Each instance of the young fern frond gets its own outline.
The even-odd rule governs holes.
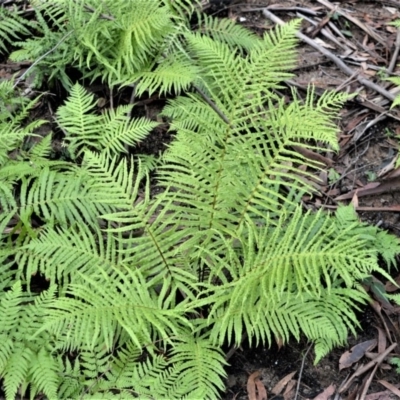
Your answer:
[[[14,43],[19,49],[10,54],[10,59],[17,62],[22,61],[35,61],[35,63],[29,71],[29,75],[33,75],[32,85],[40,86],[45,76],[48,75],[50,81],[55,77],[59,77],[64,86],[68,88],[72,85],[70,78],[66,72],[66,67],[72,63],[71,53],[71,49],[75,48],[77,44],[68,23],[68,16],[64,11],[63,4],[63,0],[56,2],[45,0],[31,0],[32,6],[35,12],[36,22],[35,26],[36,30],[36,35],[21,42]]]
[[[184,397],[191,398],[218,398],[219,392],[224,390],[224,384],[221,378],[227,376],[223,366],[227,364],[221,351],[215,348],[211,342],[207,337],[195,337],[187,335],[175,341],[174,346],[169,355],[170,357],[169,361],[170,365],[174,366],[173,375],[169,379],[170,386],[163,396],[166,398],[180,398]],[[185,387],[191,387],[190,391],[182,390]]]
[[[152,343],[155,337],[162,337],[165,343],[171,343],[171,337],[180,336],[182,330],[191,326],[190,321],[184,318],[185,304],[183,303],[170,308],[171,297],[167,292],[162,290],[158,297],[152,291],[146,290],[150,285],[139,270],[131,270],[120,265],[120,271],[115,271],[115,275],[111,280],[106,271],[99,269],[101,274],[90,278],[85,275],[81,275],[82,284],[71,284],[68,292],[69,296],[57,299],[48,310],[47,322],[36,332],[48,331],[58,337],[64,337],[64,348],[73,349],[83,347],[94,348],[95,344],[101,342],[109,351],[120,337],[128,336],[140,350],[144,343]],[[103,296],[105,289],[110,295],[106,297]]]
[[[120,254],[123,247],[118,241],[118,239],[110,235],[103,237],[102,233],[98,230],[93,229],[89,230],[84,224],[67,230],[61,228],[56,230],[49,228],[41,233],[40,237],[29,240],[28,244],[23,248],[23,251],[18,253],[18,263],[21,273],[25,273],[28,286],[32,277],[38,273],[45,277],[52,283],[58,283],[60,287],[65,287],[71,280],[75,281],[79,278],[79,273],[90,276],[96,274],[100,265],[111,272],[112,268],[116,268],[123,263],[123,259]]]
[[[9,159],[9,153],[17,149],[22,147],[24,139],[29,136],[33,136],[33,131],[42,125],[47,121],[41,120],[36,120],[22,127],[21,126],[21,122],[28,116],[31,109],[36,103],[37,99],[30,101],[19,98],[19,101],[8,101],[8,99],[4,98],[0,110],[0,140],[2,145],[0,148],[0,166],[4,166]],[[13,112],[11,112],[7,109],[15,107],[18,108]],[[19,105],[23,108],[18,109]],[[13,93],[17,96],[13,91],[9,94]]]
[[[233,20],[225,18],[214,18],[205,14],[198,14],[198,31],[203,34],[205,34],[210,37],[215,41],[227,44],[234,52],[238,52],[249,51],[259,44],[259,37],[247,29],[235,23]]]
[[[23,18],[22,18],[16,10],[10,11],[3,7],[0,7],[0,55],[8,51],[7,45],[12,45],[16,39],[21,39],[21,35],[29,35],[30,31],[29,29],[34,25]]]
[[[158,54],[160,46],[165,38],[173,29],[171,21],[172,15],[168,12],[168,8],[162,6],[158,0],[133,0],[128,2],[121,0],[100,2],[91,0],[83,7],[78,7],[69,3],[72,26],[81,45],[79,49],[87,49],[85,53],[76,55],[80,67],[89,66],[96,60],[98,65],[93,72],[88,72],[88,76],[95,78],[104,74],[103,79],[108,81],[111,85],[129,81],[132,75],[148,65],[149,61]],[[102,65],[107,68],[98,68]]]
[[[159,65],[153,70],[144,70],[134,75],[133,79],[138,82],[136,88],[138,96],[147,91],[151,95],[158,90],[161,94],[168,93],[180,93],[189,89],[190,85],[196,80],[199,72],[197,67],[193,63],[191,59],[184,54],[176,53],[172,53]]]
[[[87,93],[83,87],[77,84],[71,89],[71,94],[65,105],[59,108],[57,114],[58,122],[66,133],[65,141],[71,154],[75,157],[79,155],[79,151],[85,148],[90,148],[93,150],[102,151],[108,154],[110,158],[117,154],[127,152],[127,145],[134,146],[146,137],[150,131],[159,124],[145,118],[134,119],[130,119],[129,114],[130,106],[121,106],[114,110],[107,111],[102,115],[96,115],[93,113],[95,106],[94,96]]]
[[[20,282],[16,282],[11,290],[0,296],[1,317],[0,322],[0,337],[3,343],[0,353],[0,375],[4,380],[4,385],[7,398],[14,399],[18,391],[22,386],[26,390],[25,382],[30,382],[32,386],[31,393],[41,392],[52,398],[56,397],[57,389],[59,385],[59,377],[57,373],[57,362],[52,353],[51,348],[53,340],[47,334],[39,335],[33,341],[31,336],[38,330],[43,321],[45,308],[54,301],[54,286],[40,296],[31,296],[22,291]]]
[[[47,73],[51,78],[58,77],[67,89],[73,85],[66,71],[67,66],[79,67],[86,77],[93,79],[100,77],[111,85],[133,83],[134,75],[142,70],[148,69],[165,49],[170,35],[175,36],[181,30],[182,18],[180,6],[186,4],[189,11],[193,6],[182,0],[176,4],[161,0],[105,0],[100,2],[96,0],[82,1],[72,3],[68,0],[61,0],[55,3],[49,0],[31,0],[36,13],[37,23],[40,35],[24,42],[15,43],[21,48],[11,53],[11,58],[16,61],[41,59],[31,72],[36,74],[36,82],[40,82]]]

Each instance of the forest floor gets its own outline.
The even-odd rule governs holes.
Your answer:
[[[306,209],[324,208],[334,210],[340,202],[353,204],[361,219],[400,236],[400,171],[395,165],[398,155],[400,132],[400,114],[397,108],[391,110],[390,106],[396,93],[396,85],[381,79],[385,76],[400,76],[400,69],[397,65],[400,36],[396,27],[387,24],[400,17],[400,0],[374,1],[354,0],[332,3],[327,0],[244,0],[238,1],[212,0],[206,11],[216,16],[230,18],[260,34],[267,32],[280,20],[286,22],[298,17],[303,18],[302,33],[309,43],[300,40],[298,66],[294,72],[296,77],[286,83],[288,89],[281,92],[290,101],[290,87],[296,87],[300,96],[304,96],[307,85],[314,84],[317,96],[325,90],[342,90],[358,94],[340,111],[339,153],[306,154],[324,164],[324,170],[313,183],[315,190],[314,197],[302,199]],[[400,348],[395,345],[400,342],[400,309],[376,296],[374,302],[359,312],[361,326],[356,337],[350,337],[346,346],[334,350],[317,365],[313,364],[314,356],[312,347],[304,341],[290,343],[283,346],[275,344],[270,348],[259,347],[250,349],[245,344],[237,349],[226,349],[229,363],[226,394],[222,398],[239,400],[294,399],[356,399],[379,400],[400,398],[400,375],[384,356],[400,356]],[[98,81],[85,87],[97,96],[99,109],[112,102],[116,104],[128,103],[130,96],[129,88],[115,93]],[[157,154],[163,150],[171,138],[166,126],[159,126],[140,146],[140,153]],[[31,118],[51,118],[52,112],[68,95],[62,87],[50,88],[51,95],[39,104]],[[155,96],[136,102],[135,116],[145,115],[155,119],[165,103],[165,99]],[[0,80],[9,77],[19,71],[21,75],[29,65],[11,63],[0,59]],[[373,289],[380,283],[388,293],[394,288],[378,275]],[[391,270],[392,277],[400,283],[399,271]]]

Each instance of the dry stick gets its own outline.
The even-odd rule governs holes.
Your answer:
[[[300,32],[296,32],[296,36],[300,39],[319,51],[328,58],[336,64],[346,75],[351,76],[358,73],[348,66],[340,59],[328,50],[320,46],[313,40],[306,36]],[[374,83],[358,74],[357,81],[363,85],[379,93],[388,99],[392,101],[395,99],[395,95],[386,90],[380,86]],[[268,10],[269,9],[264,8],[263,11],[264,16],[265,16],[274,22],[280,25],[286,25],[283,21]]]
[[[340,37],[346,44],[349,48],[351,48],[356,51],[358,50],[357,46],[351,41],[347,39],[336,25],[331,21],[328,22],[328,27]]]
[[[305,360],[309,352],[312,347],[312,343],[308,348],[303,358],[301,366],[297,383],[296,391],[294,400],[297,400],[299,392],[302,375],[304,368]]]
[[[320,14],[316,11],[308,8],[296,7],[288,7],[274,6],[272,5],[268,7],[270,10],[279,11],[297,11],[315,16],[316,16]],[[241,12],[249,12],[262,11],[266,8],[264,7],[260,7],[256,8],[246,8],[241,10]]]
[[[391,58],[390,64],[387,70],[387,72],[392,73],[396,64],[397,59],[399,54],[400,46],[400,28],[397,28],[397,32],[396,39],[395,49],[393,53],[392,60]]]
[[[363,30],[369,35],[384,46],[385,47],[387,47],[387,43],[381,36],[376,33],[369,27],[363,24],[357,19],[349,15],[343,11],[337,6],[331,3],[327,0],[317,0],[318,2],[331,10],[336,12],[336,13],[341,15]]]
[[[379,366],[380,365],[376,364],[373,370],[368,378],[364,383],[364,386],[360,395],[359,394],[359,399],[365,399],[367,392],[371,384],[372,380],[374,377]]]
[[[242,338],[239,346],[237,348],[234,344],[230,349],[226,354],[225,357],[226,362],[227,361],[228,361],[242,344],[247,338],[247,332],[245,332],[242,336]]]
[[[339,42],[337,38],[332,35],[326,28],[322,28],[320,31],[321,34],[329,40],[330,40],[338,46],[344,50],[348,50],[348,48],[343,44]],[[319,24],[312,19],[300,13],[296,13],[296,16],[303,19],[307,21],[315,27]]]
[[[400,2],[395,0],[378,0],[379,2],[384,4],[387,5],[391,6],[400,7]]]

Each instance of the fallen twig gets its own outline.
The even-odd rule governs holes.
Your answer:
[[[392,56],[389,67],[387,68],[387,72],[392,73],[396,64],[398,58],[400,47],[400,28],[397,28],[397,32],[396,39],[395,49]]]
[[[296,36],[300,39],[319,51],[328,58],[336,64],[346,75],[351,76],[357,73],[357,81],[362,84],[362,85],[379,93],[383,96],[392,101],[394,100],[396,96],[382,87],[365,78],[359,74],[343,62],[343,61],[328,50],[317,44],[316,42],[300,32],[297,32]],[[284,21],[283,21],[266,8],[263,9],[263,14],[268,18],[274,22],[281,25],[285,25]]]
[[[331,10],[335,10],[334,11],[350,21],[364,31],[370,36],[385,47],[387,47],[387,41],[381,37],[381,36],[376,33],[369,27],[360,22],[359,20],[349,15],[338,7],[334,5],[327,0],[317,0],[318,2]]]
[[[305,361],[308,354],[312,347],[312,343],[308,348],[306,352],[303,357],[301,366],[298,379],[297,382],[296,391],[294,400],[297,400],[299,393],[300,386],[302,375],[304,368]]]

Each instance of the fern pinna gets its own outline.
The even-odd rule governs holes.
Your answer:
[[[303,102],[293,93],[293,103],[285,104],[276,91],[295,63],[295,34],[300,22],[293,22],[259,39],[225,21],[218,22],[207,17],[199,23],[210,35],[182,30],[161,58],[135,74],[137,91],[186,92],[168,103],[162,114],[176,134],[167,151],[160,157],[127,154],[125,143],[133,146],[144,138],[157,124],[144,118],[129,120],[127,106],[96,116],[93,97],[77,84],[73,86],[68,100],[55,114],[63,133],[69,161],[53,161],[49,158],[51,141],[47,139],[26,150],[22,139],[33,134],[31,129],[14,127],[17,115],[6,115],[0,122],[0,135],[7,140],[7,149],[0,151],[1,229],[0,255],[1,259],[0,371],[7,400],[28,392],[31,399],[41,392],[49,398],[113,399],[141,398],[145,399],[218,398],[224,389],[225,359],[220,345],[228,343],[239,345],[246,335],[251,344],[268,344],[278,338],[284,342],[303,335],[315,343],[316,362],[358,327],[355,310],[369,299],[360,282],[375,271],[388,275],[377,263],[380,254],[390,266],[399,250],[398,240],[382,231],[359,222],[352,208],[341,207],[336,214],[303,212],[298,203],[304,194],[313,190],[297,167],[298,163],[317,170],[319,166],[292,149],[296,146],[317,151],[325,144],[337,149],[335,117],[347,95],[329,92],[315,100],[311,87]],[[36,274],[47,279],[48,289],[36,294],[32,282]],[[150,174],[158,179],[158,193],[150,191]],[[173,72],[175,63],[182,63],[179,78]],[[20,140],[10,139],[10,128]],[[9,157],[12,147],[18,158]]]

